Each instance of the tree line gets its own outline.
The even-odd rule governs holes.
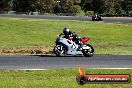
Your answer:
[[[67,13],[74,14],[79,13],[83,11],[86,13],[89,11],[93,11],[94,13],[103,14],[115,15],[118,14],[132,14],[132,0],[1,0],[0,3],[0,12],[4,12],[15,11],[17,13],[21,13],[38,12],[41,14],[48,13],[60,14],[61,13]]]

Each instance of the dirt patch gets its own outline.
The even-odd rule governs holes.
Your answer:
[[[12,55],[17,54],[21,54],[26,55],[24,54],[28,55],[26,54],[31,55],[40,55],[49,54],[53,54],[53,50],[50,48],[42,48],[38,47],[40,48],[17,48],[13,49],[15,48],[9,49],[0,49],[0,54],[7,54]]]

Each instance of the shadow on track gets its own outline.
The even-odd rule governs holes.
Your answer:
[[[59,56],[53,55],[30,55],[28,56],[33,56],[46,57],[59,57]],[[61,57],[85,57],[82,55],[68,55],[66,56],[60,56]]]
[[[54,54],[46,54],[48,55],[44,54],[46,55],[28,55],[30,56],[43,57],[84,57],[86,56],[80,55],[71,55],[61,56],[57,56]],[[92,58],[101,57],[105,57],[118,56],[125,56],[123,55],[118,55],[106,54],[95,54],[95,55],[91,57],[87,57],[88,58]]]

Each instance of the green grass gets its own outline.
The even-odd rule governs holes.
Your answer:
[[[56,38],[57,35],[61,33],[63,28],[65,27],[69,28],[73,31],[75,32],[82,37],[91,37],[91,40],[88,42],[91,44],[95,47],[96,53],[97,54],[132,54],[132,23],[127,24],[119,23],[110,23],[102,22],[82,21],[74,21],[58,20],[38,19],[17,18],[10,18],[0,17],[0,48],[18,48],[25,47],[23,48],[30,47],[52,47],[55,45],[54,42]]]
[[[132,88],[132,82],[128,84],[86,84],[82,86],[77,84],[76,80],[77,70],[54,70],[38,71],[21,71],[13,70],[15,71],[10,70],[10,71],[5,70],[1,70],[0,73],[0,88]],[[91,69],[87,70],[87,74],[128,74],[132,75],[132,70],[89,70]]]

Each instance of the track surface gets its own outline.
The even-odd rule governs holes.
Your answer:
[[[5,17],[14,17],[27,18],[31,18],[44,19],[53,19],[66,20],[75,20],[88,21],[92,21],[91,17],[81,16],[83,17],[77,16],[54,16],[40,15],[12,15],[0,14],[0,16]],[[128,23],[132,23],[132,17],[102,17],[102,20],[106,22],[119,22]]]
[[[11,70],[18,69],[61,69],[72,68],[76,68],[80,66],[82,66],[86,68],[132,68],[132,55],[96,55],[92,57],[84,57],[80,56],[72,57],[68,56],[70,57],[59,57],[47,55],[48,56],[0,56],[0,69],[13,69]]]
[[[80,57],[82,56],[76,57],[60,57],[50,56],[46,55],[48,56],[0,56],[0,69],[13,69],[11,70],[18,69],[58,69],[73,68],[77,68],[78,66],[82,66],[86,68],[132,68],[132,55],[96,55],[92,57]],[[78,20],[87,21],[91,21],[91,18],[89,17],[82,17],[64,16],[37,16],[19,15],[4,15],[0,14],[0,16],[5,17],[12,17],[29,18],[46,19],[51,19],[68,20]],[[110,22],[119,22],[128,23],[132,23],[132,18],[112,18],[102,17],[103,21]]]

